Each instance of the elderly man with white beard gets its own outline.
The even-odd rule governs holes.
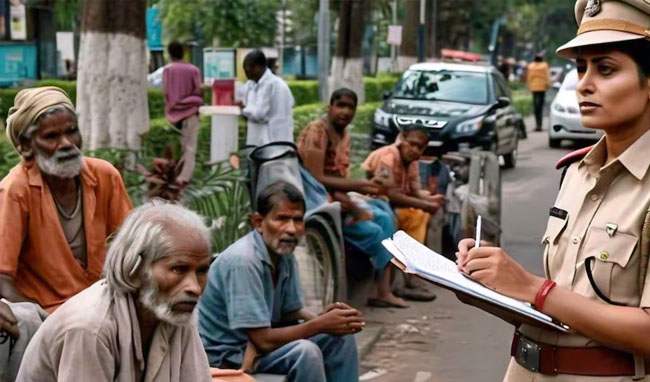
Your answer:
[[[43,87],[22,90],[16,96],[7,121],[7,136],[21,156],[21,160],[0,183],[0,297],[10,303],[0,302],[0,327],[13,338],[0,346],[0,382],[14,381],[22,354],[31,337],[45,317],[68,299],[100,279],[104,262],[106,238],[114,232],[132,208],[119,172],[107,161],[82,156],[81,149],[82,142],[74,106],[65,92],[57,87]],[[9,357],[5,358],[9,348]]]
[[[17,378],[18,382],[90,381],[95,382],[131,382],[135,381],[156,382],[211,382],[209,364],[196,328],[196,318],[193,313],[205,285],[210,262],[210,232],[200,216],[181,206],[155,201],[134,209],[124,222],[109,246],[104,269],[104,278],[66,302],[44,322],[28,346]]]

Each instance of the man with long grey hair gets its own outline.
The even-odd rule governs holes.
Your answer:
[[[194,382],[211,381],[208,361],[197,330],[193,313],[204,288],[211,258],[209,231],[201,217],[186,208],[177,205],[154,201],[134,209],[124,222],[109,247],[104,268],[104,279],[97,282],[65,303],[44,322],[28,346],[17,378],[18,382],[43,382],[66,381],[121,382],[142,381],[171,382],[190,381]]]
[[[110,163],[99,159],[84,157],[81,152],[81,137],[73,104],[65,92],[57,87],[42,87],[22,90],[16,96],[7,121],[7,136],[21,156],[21,160],[0,183],[0,298],[10,303],[0,302],[0,382],[12,381],[15,377],[22,353],[31,337],[45,317],[68,299],[100,279],[104,262],[106,238],[114,232],[132,208],[120,174]],[[3,343],[2,336],[12,338]]]

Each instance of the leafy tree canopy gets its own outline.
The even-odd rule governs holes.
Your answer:
[[[252,47],[272,45],[276,34],[276,13],[280,8],[280,0],[158,0],[149,2],[161,7],[163,22],[167,39],[174,39],[185,41],[200,39],[207,45],[214,41],[220,46],[227,47]]]

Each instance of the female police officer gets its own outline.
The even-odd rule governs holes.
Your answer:
[[[575,7],[579,28],[577,37],[558,49],[558,54],[575,59],[580,79],[577,89],[582,122],[585,127],[604,130],[605,135],[584,158],[570,165],[549,219],[543,241],[546,245],[544,263],[547,280],[529,273],[500,248],[483,246],[474,249],[474,240],[466,239],[459,244],[459,268],[475,279],[503,294],[534,304],[536,308],[570,326],[575,332],[564,334],[526,325],[519,327],[513,340],[512,357],[505,377],[505,381],[609,381],[650,380],[650,331],[650,277],[646,277],[649,228],[643,229],[650,201],[650,0],[578,0]]]

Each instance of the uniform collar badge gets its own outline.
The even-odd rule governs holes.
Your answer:
[[[615,234],[618,228],[618,225],[613,223],[608,223],[606,226],[606,230],[607,234],[611,237]]]
[[[586,6],[585,10],[585,14],[589,17],[593,17],[600,12],[601,7],[600,0],[589,0]]]

